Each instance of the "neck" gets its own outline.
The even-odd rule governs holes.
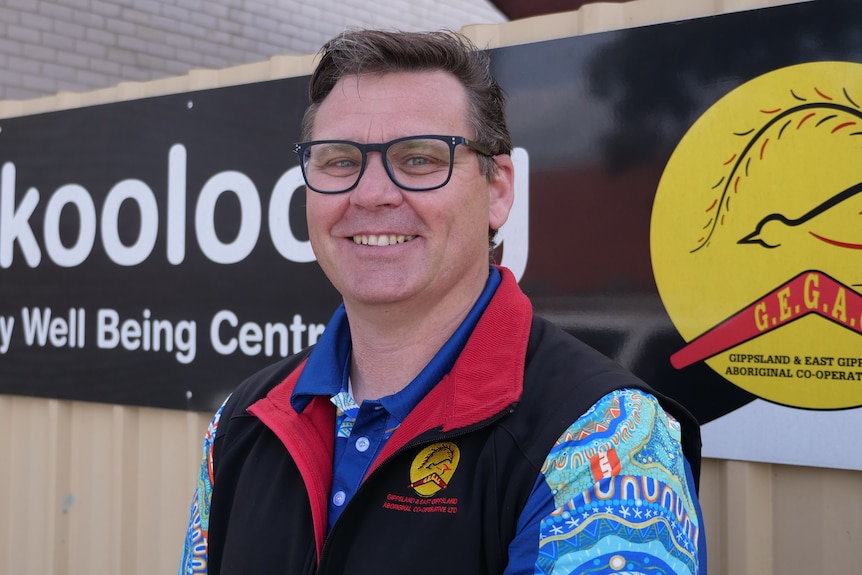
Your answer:
[[[352,349],[350,372],[354,398],[359,405],[365,399],[376,399],[398,392],[408,385],[432,359],[461,324],[479,297],[487,280],[485,276],[460,297],[456,294],[450,294],[435,306],[401,303],[370,307],[345,304],[350,322]]]

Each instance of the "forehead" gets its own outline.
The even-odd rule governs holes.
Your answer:
[[[467,114],[467,96],[463,85],[450,72],[432,71],[353,75],[341,78],[320,105],[315,116],[313,130],[314,139],[344,138],[360,141],[385,141],[399,137],[418,134],[473,135],[465,132],[469,126]]]

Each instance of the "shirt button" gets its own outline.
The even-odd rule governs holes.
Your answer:
[[[359,452],[364,452],[370,447],[370,442],[368,438],[363,436],[364,437],[360,437],[356,440],[355,447]]]
[[[336,506],[340,507],[344,504],[346,499],[346,495],[344,491],[337,491],[333,496],[333,502]]]

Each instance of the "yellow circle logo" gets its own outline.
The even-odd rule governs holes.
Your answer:
[[[651,256],[658,290],[670,317],[687,344],[670,358],[678,370],[700,361],[736,385],[760,397],[780,404],[813,409],[849,408],[862,405],[862,64],[843,62],[815,62],[775,70],[741,85],[713,105],[687,132],[668,161],[656,194],[651,221]]]
[[[429,497],[446,488],[451,480],[460,460],[460,450],[455,444],[448,442],[434,444],[425,448],[414,458],[410,470],[410,486],[420,497]]]

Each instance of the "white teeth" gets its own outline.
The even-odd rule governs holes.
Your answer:
[[[400,235],[390,234],[388,235],[359,235],[353,236],[353,242],[360,245],[377,246],[385,246],[404,243],[416,238],[412,235]]]

